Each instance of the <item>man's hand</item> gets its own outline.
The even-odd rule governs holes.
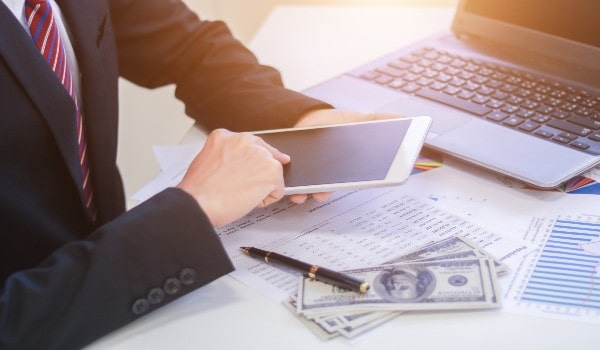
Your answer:
[[[223,226],[238,219],[256,207],[266,206],[281,199],[284,194],[283,165],[290,161],[289,157],[266,143],[260,137],[246,133],[234,133],[224,129],[219,129],[210,133],[204,147],[191,164],[183,179],[177,186],[189,193],[196,199],[215,227]]]

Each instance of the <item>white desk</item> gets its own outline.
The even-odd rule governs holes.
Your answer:
[[[449,349],[597,349],[600,343],[599,327],[590,324],[569,322],[511,314],[504,312],[466,312],[424,313],[403,315],[379,327],[352,343],[339,339],[323,342],[282,306],[228,277],[224,277],[174,302],[93,344],[89,349],[303,349]],[[275,9],[250,45],[262,61],[280,69],[288,86],[297,89],[302,89],[376,56],[442,29],[449,27],[453,9],[430,8],[426,9],[393,7],[377,8],[291,7],[284,6]],[[192,132],[187,137],[188,142],[202,135]]]

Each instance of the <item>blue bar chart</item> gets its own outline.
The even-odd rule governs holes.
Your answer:
[[[600,320],[600,222],[578,221],[559,218],[546,228],[538,250],[530,260],[526,269],[528,276],[522,280],[518,301],[519,306],[543,312],[586,317],[592,317]]]

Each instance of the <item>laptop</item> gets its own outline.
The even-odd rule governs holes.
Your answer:
[[[409,116],[427,115],[432,117],[433,123],[425,143],[425,147],[519,180],[537,188],[554,188],[600,163],[600,2],[596,0],[501,0],[461,0],[458,4],[451,29],[393,52],[306,90],[306,94],[328,102],[337,108],[365,112],[389,112]]]

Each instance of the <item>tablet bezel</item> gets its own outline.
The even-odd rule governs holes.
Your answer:
[[[259,137],[264,134],[292,132],[300,130],[327,128],[334,128],[347,125],[356,125],[378,123],[392,123],[400,121],[405,122],[409,119],[410,123],[405,135],[389,167],[385,178],[374,180],[346,182],[337,182],[333,183],[285,187],[285,194],[303,194],[349,190],[399,185],[406,181],[412,170],[415,162],[420,152],[432,122],[431,118],[427,116],[418,116],[420,117],[395,118],[354,123],[328,125],[294,128],[289,128],[268,130],[251,132]],[[271,145],[276,148],[278,145]]]

